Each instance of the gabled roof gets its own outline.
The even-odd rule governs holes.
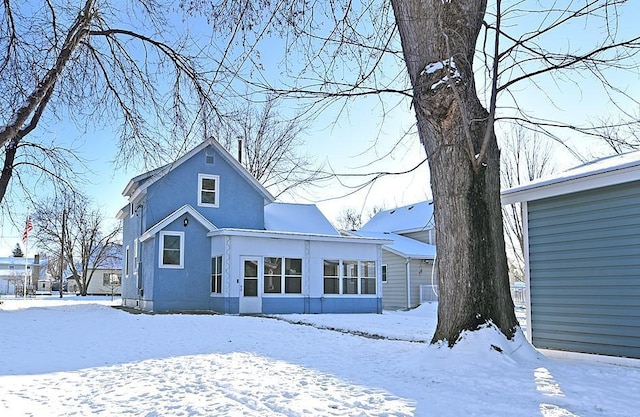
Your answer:
[[[210,232],[218,228],[208,220],[194,208],[190,205],[186,204],[173,212],[150,228],[140,236],[140,242],[144,242],[152,237],[171,223],[180,217],[187,213],[193,217],[205,227]]]
[[[627,153],[598,159],[563,172],[538,179],[524,185],[509,189],[502,192],[502,204],[509,204],[524,201],[529,201],[598,188],[640,180],[640,151]]]
[[[329,235],[340,235],[337,231],[314,204],[302,204],[280,203],[275,202],[264,207],[264,214],[265,230],[273,231],[307,233]]]
[[[145,193],[147,188],[161,178],[197,154],[209,146],[210,146],[223,158],[229,163],[231,167],[249,182],[264,198],[266,204],[274,201],[275,197],[263,186],[234,158],[229,153],[217,140],[210,138],[205,140],[174,162],[139,175],[131,179],[123,191],[123,196],[129,197],[129,201],[133,201],[140,195]]]
[[[425,201],[376,213],[360,230],[362,231],[404,233],[416,232],[429,229],[434,227],[433,210],[433,205],[431,200]]]
[[[393,242],[382,247],[384,249],[403,257],[407,258],[430,259],[434,259],[436,255],[436,246],[393,233],[385,232],[379,232],[361,231],[348,231],[344,233],[361,237],[391,240]]]

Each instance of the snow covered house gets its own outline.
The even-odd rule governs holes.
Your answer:
[[[46,281],[47,277],[47,259],[41,258],[38,254],[33,257],[28,258],[20,257],[0,257],[0,294],[11,294],[13,295],[22,294],[24,286],[25,268],[26,267],[28,293],[38,291],[38,281]]]
[[[201,310],[235,314],[268,313],[351,313],[382,312],[381,265],[382,245],[389,242],[384,240],[340,235],[314,205],[281,204],[213,138],[203,142],[173,163],[140,175],[130,180],[123,193],[130,203],[117,214],[123,222],[124,261],[122,287],[123,305],[147,311],[188,311]]]
[[[379,212],[357,231],[346,232],[352,235],[371,238],[386,239],[392,241],[383,247],[382,260],[383,308],[392,310],[417,307],[421,301],[437,299],[437,277],[435,276],[434,265],[436,255],[434,222],[433,221],[433,206],[431,201],[422,202]]]
[[[598,160],[561,173],[504,191],[501,196],[503,204],[522,203],[525,244],[525,279],[529,289],[528,336],[535,347],[555,350],[634,358],[640,358],[640,151]]]

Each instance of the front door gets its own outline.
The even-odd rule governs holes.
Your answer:
[[[242,257],[241,259],[242,279],[240,293],[239,312],[246,314],[262,313],[261,284],[261,259],[256,257]]]

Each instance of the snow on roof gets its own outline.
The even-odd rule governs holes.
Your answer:
[[[383,239],[388,239],[393,241],[393,243],[384,246],[383,249],[387,249],[401,256],[407,257],[424,259],[426,258],[433,259],[436,254],[436,246],[429,244],[410,238],[393,233],[385,232],[361,231],[349,231],[348,233],[361,237],[365,237]]]
[[[629,152],[629,153],[602,158],[586,163],[563,172],[540,178],[523,185],[502,191],[503,205],[521,201],[527,201],[580,191],[632,181],[640,180],[640,151]]]
[[[266,205],[264,211],[265,230],[272,231],[293,232],[332,235],[340,235],[337,231],[314,204],[273,203]]]
[[[433,205],[431,200],[421,202],[379,212],[364,225],[360,230],[365,231],[385,232],[404,233],[430,229],[434,226],[433,213]]]

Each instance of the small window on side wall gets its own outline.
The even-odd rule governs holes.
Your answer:
[[[387,266],[388,265],[384,264],[380,267],[382,268],[381,275],[382,273],[381,279],[382,277],[382,282],[385,283],[387,282]]]
[[[160,240],[159,267],[164,268],[183,268],[184,258],[184,232],[174,232],[168,231],[166,232],[160,232]]]
[[[209,207],[219,207],[219,176],[206,174],[198,174],[198,206]]]

